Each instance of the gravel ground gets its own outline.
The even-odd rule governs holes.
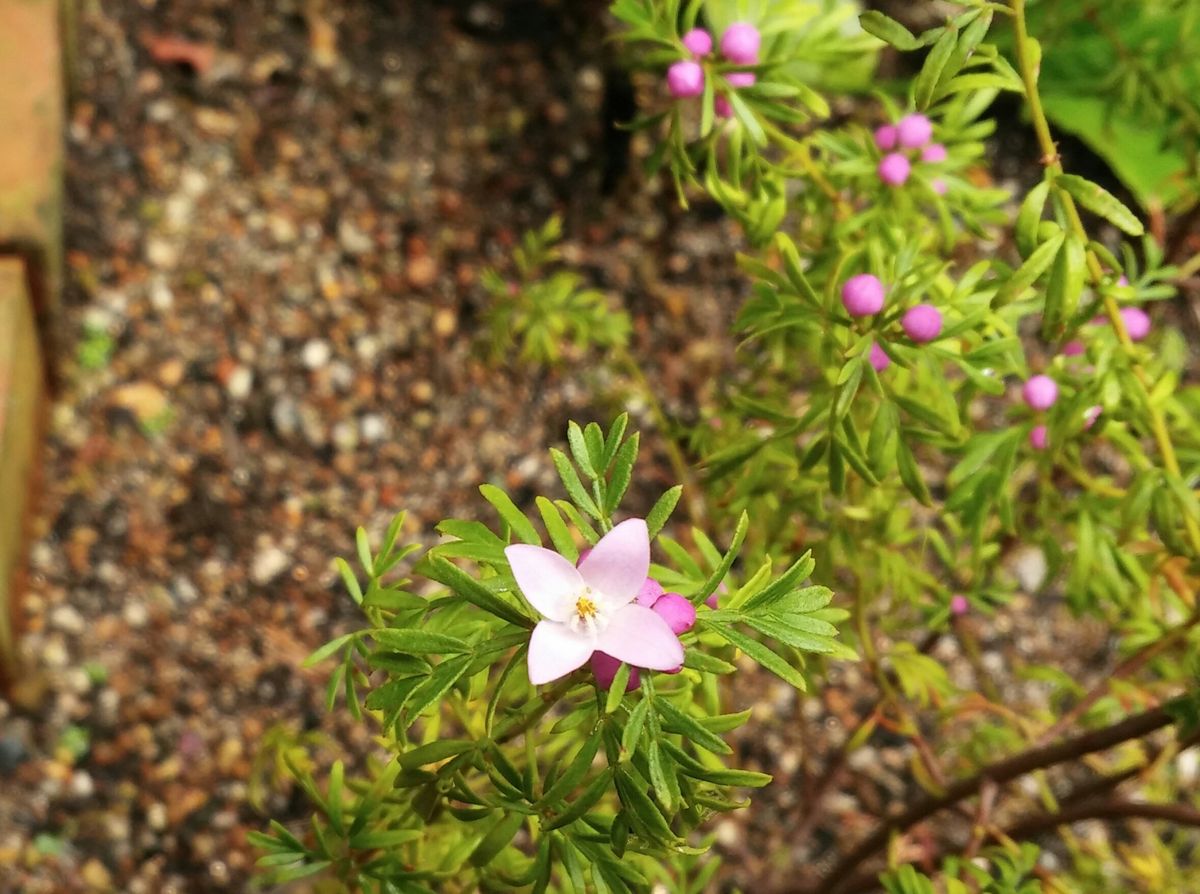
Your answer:
[[[0,701],[0,892],[115,891],[144,894],[246,890],[254,855],[244,836],[266,820],[250,803],[256,749],[277,722],[321,731],[361,752],[369,731],[323,716],[320,671],[297,670],[310,649],[358,622],[328,563],[351,549],[356,524],[378,532],[398,509],[410,509],[411,536],[428,537],[439,518],[479,513],[478,482],[501,482],[519,499],[555,488],[544,447],[561,439],[567,418],[607,418],[614,408],[594,398],[612,383],[582,362],[554,375],[485,368],[473,341],[484,294],[477,281],[483,267],[504,263],[521,230],[563,213],[569,261],[634,314],[636,347],[669,406],[683,412],[730,354],[722,335],[742,282],[731,265],[737,231],[701,206],[684,218],[657,184],[636,183],[624,140],[606,122],[629,112],[629,93],[604,50],[600,3],[315,2],[106,0],[83,7],[69,134],[68,274],[59,392],[49,437],[25,611],[31,673],[10,702]],[[835,839],[828,828],[800,847],[787,838],[806,787],[799,747],[836,745],[860,711],[861,671],[846,667],[821,699],[804,702],[762,677],[742,675],[738,701],[759,703],[759,727],[739,745],[743,764],[779,772],[780,782],[716,831],[733,879],[769,887],[815,871]],[[867,755],[866,781],[831,804],[834,820],[855,831],[906,786],[909,752],[884,736]],[[669,481],[652,446],[643,465],[643,502]],[[1051,632],[1038,623],[1027,649],[1052,649]],[[1002,666],[1001,641],[1020,639],[1002,628],[988,653]],[[271,813],[297,808],[285,799],[267,798]]]

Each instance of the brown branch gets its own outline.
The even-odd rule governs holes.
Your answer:
[[[1160,706],[1113,724],[1049,746],[1037,747],[984,768],[975,774],[950,785],[944,794],[937,796],[926,796],[902,812],[884,820],[875,830],[843,857],[828,876],[812,890],[816,894],[848,894],[858,868],[885,847],[892,834],[905,831],[941,811],[977,794],[987,780],[999,786],[1028,773],[1103,750],[1133,739],[1141,738],[1172,723],[1172,718],[1165,708]]]
[[[1108,692],[1111,681],[1123,678],[1137,671],[1154,658],[1186,637],[1187,633],[1200,621],[1200,612],[1196,612],[1184,623],[1176,627],[1159,639],[1146,645],[1119,664],[1098,684],[1085,694],[1077,704],[1036,740],[1038,744],[1044,744],[1055,739],[1065,730],[1071,726],[1101,698]]]
[[[1083,802],[1055,813],[1037,815],[1025,818],[1006,830],[1006,834],[1015,840],[1022,840],[1063,825],[1088,820],[1148,819],[1165,821],[1180,825],[1200,827],[1200,811],[1188,805],[1176,804],[1155,804],[1135,802],[1122,799],[1099,799]]]

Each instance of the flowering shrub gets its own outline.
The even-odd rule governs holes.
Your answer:
[[[657,881],[674,891],[708,891],[717,868],[703,824],[712,814],[741,806],[736,789],[767,784],[766,775],[724,767],[724,735],[750,718],[725,711],[719,679],[741,656],[799,689],[821,687],[828,661],[861,659],[876,699],[807,790],[796,835],[810,834],[853,754],[886,729],[907,743],[913,795],[879,813],[872,831],[837,838],[831,867],[797,889],[816,894],[862,891],[1026,894],[1048,881],[1059,891],[1196,890],[1200,877],[1188,858],[1196,836],[1161,836],[1141,825],[1125,850],[1073,838],[1048,861],[1027,841],[1081,819],[1154,819],[1194,828],[1200,815],[1172,760],[1200,739],[1200,669],[1183,659],[1200,645],[1197,391],[1180,385],[1185,351],[1153,303],[1174,297],[1178,275],[1134,212],[1101,186],[1063,169],[1040,96],[1041,46],[1030,32],[1025,0],[971,1],[919,36],[885,15],[838,1],[615,0],[611,9],[650,107],[632,124],[656,145],[648,166],[670,178],[681,201],[704,193],[742,224],[750,250],[737,258],[749,286],[735,323],[743,367],[691,430],[668,419],[623,344],[628,321],[599,297],[580,307],[491,279],[495,355],[523,337],[527,361],[557,362],[556,338],[613,320],[613,356],[651,410],[681,480],[696,481],[689,538],[662,533],[682,491],[673,487],[642,519],[617,512],[633,474],[638,442],[624,427],[570,426],[569,453],[551,452],[569,500],[535,499],[540,529],[498,488],[481,488],[502,525],[452,520],[411,573],[438,588],[425,597],[390,576],[412,550],[396,548],[398,521],[374,556],[359,532],[365,588],[343,562],[343,578],[371,625],[321,648],[312,659],[338,658],[329,693],[379,721],[386,756],[352,781],[337,763],[325,788],[297,772],[318,813],[304,837],[278,825],[260,840],[275,879],[326,870],[352,890],[644,890]],[[1057,600],[1104,629],[1122,656],[1109,677],[1086,689],[1046,655],[1018,671],[1042,683],[1035,701],[1001,688],[980,659],[975,626]],[[1042,178],[1023,196],[993,186],[984,163],[994,101],[1006,91],[1025,103],[1041,153]],[[924,60],[903,93],[875,93],[861,119],[831,121],[831,99],[886,44]],[[980,692],[957,685],[933,648],[952,635],[974,666]],[[1036,549],[1046,565],[1036,578],[1013,570],[1012,551]],[[937,835],[909,836],[957,811]],[[853,630],[853,649],[835,637],[841,620]],[[731,547],[722,553],[710,539],[732,529]],[[1144,786],[1136,799],[1121,793],[1135,777]]]
[[[308,841],[277,823],[259,839],[269,877],[278,883],[323,871],[353,890],[402,891],[546,888],[552,879],[580,890],[641,890],[657,879],[696,879],[701,889],[712,870],[694,865],[698,849],[688,835],[714,814],[741,806],[737,790],[768,784],[766,774],[724,766],[731,751],[721,735],[746,723],[750,710],[723,714],[717,677],[734,672],[733,657],[739,651],[793,686],[805,689],[805,653],[815,662],[855,654],[834,637],[846,611],[830,607],[831,591],[802,584],[814,569],[807,554],[776,575],[769,559],[743,563],[744,575],[733,572],[749,521],[743,515],[724,555],[696,530],[705,552],[699,561],[661,532],[681,495],[678,486],[665,493],[644,519],[613,520],[634,473],[639,437],[626,437],[627,418],[621,415],[606,434],[596,424],[569,427],[570,455],[551,452],[569,500],[535,500],[547,540],[501,489],[486,484],[479,489],[498,515],[499,531],[475,521],[444,520],[438,530],[449,539],[414,562],[418,547],[397,545],[404,517],[395,518],[375,552],[360,528],[357,551],[366,586],[346,561],[337,562],[347,588],[370,626],[332,641],[311,656],[310,663],[336,658],[328,702],[343,696],[353,717],[375,719],[387,759],[372,760],[359,777],[337,762],[323,791],[304,765],[293,769],[316,809]],[[415,577],[439,587],[431,596],[415,594]],[[666,564],[650,564],[654,539]]]

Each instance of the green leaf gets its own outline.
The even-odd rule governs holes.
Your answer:
[[[744,510],[739,517],[732,543],[719,564],[709,577],[699,592],[691,597],[692,603],[699,605],[715,592],[725,578],[737,557],[748,530],[749,520],[748,515]]]
[[[544,497],[537,496],[535,502],[554,548],[557,552],[569,561],[575,564],[579,554],[573,538],[560,512],[551,501]]]
[[[703,623],[731,644],[740,649],[766,669],[801,691],[805,691],[808,686],[799,671],[783,658],[763,644],[741,633],[733,627],[705,620]]]
[[[872,10],[859,15],[859,21],[863,30],[898,49],[905,52],[916,50],[922,45],[907,28],[895,20],[880,12]]]
[[[1144,235],[1144,226],[1131,210],[1113,195],[1102,187],[1080,176],[1069,174],[1059,174],[1055,179],[1055,184],[1066,190],[1079,204],[1095,214],[1105,219],[1130,236],[1138,237]]]
[[[650,708],[650,698],[643,698],[632,710],[622,733],[621,744],[622,751],[631,756],[637,749]],[[696,649],[690,649],[684,654],[691,654]]]
[[[408,654],[429,654],[462,653],[471,651],[471,646],[463,640],[443,634],[416,629],[379,628],[370,631],[371,636],[379,647],[388,650]]]
[[[431,675],[419,686],[414,690],[405,707],[407,717],[414,718],[423,712],[428,706],[441,699],[449,690],[466,672],[472,664],[473,656],[465,655],[446,659],[434,669]]]
[[[532,628],[535,622],[517,608],[508,603],[470,575],[446,559],[436,557],[425,560],[417,568],[427,577],[448,587],[457,595],[479,608],[508,622],[521,627]]]
[[[341,636],[334,639],[320,647],[310,654],[302,663],[302,667],[310,667],[324,660],[340,650],[342,646],[352,639],[356,637],[356,633],[352,632]]]
[[[400,767],[405,770],[412,769],[439,762],[477,748],[477,744],[474,740],[456,739],[447,739],[434,741],[417,747],[407,752],[400,754],[397,759]]]
[[[567,825],[579,819],[607,793],[612,776],[612,770],[606,769],[597,775],[581,795],[564,811],[551,819],[544,827],[547,832]]]
[[[933,506],[932,498],[912,452],[902,436],[897,441],[897,457],[898,471],[905,486],[914,497],[925,506]]]
[[[606,470],[611,463],[621,443],[628,425],[628,413],[621,413],[614,421],[604,441],[602,456],[599,466],[602,471]]]
[[[622,769],[617,769],[614,779],[621,804],[628,812],[634,826],[642,836],[651,841],[662,842],[673,842],[675,838],[667,821],[657,806],[644,791],[640,784],[629,777]]]
[[[597,520],[602,520],[604,516],[599,508],[583,486],[574,467],[563,452],[551,447],[550,452],[554,464],[561,480],[569,496],[582,510]]]
[[[913,84],[913,92],[916,108],[922,111],[926,110],[932,102],[944,71],[955,49],[957,41],[957,31],[947,27],[929,53],[921,70]]]
[[[651,784],[657,799],[664,809],[673,814],[680,800],[680,791],[675,766],[668,756],[664,754],[657,739],[650,739],[647,760]]]
[[[348,591],[355,603],[361,605],[363,601],[363,594],[355,575],[349,564],[343,559],[339,557],[334,560],[337,569]]]
[[[648,514],[646,520],[650,538],[655,538],[663,528],[673,512],[682,494],[682,485],[675,485],[662,494]]]
[[[556,804],[575,790],[591,768],[602,739],[603,726],[598,726],[585,742],[562,775],[543,793],[536,806],[540,808]]]
[[[706,728],[697,720],[686,713],[663,697],[655,700],[655,705],[661,715],[664,729],[687,737],[693,744],[719,755],[733,754],[733,750],[725,741]]]
[[[568,426],[568,441],[573,459],[577,467],[588,477],[594,480],[598,479],[602,473],[602,469],[598,471],[593,465],[592,460],[583,431],[575,421],[569,421]]]
[[[1086,256],[1084,243],[1071,233],[1066,239],[1055,259],[1048,283],[1042,323],[1042,335],[1049,340],[1057,340],[1064,332],[1065,323],[1073,316],[1081,298],[1086,276]]]
[[[1038,247],[1012,275],[993,299],[991,307],[996,308],[1004,306],[1019,298],[1026,289],[1032,286],[1045,271],[1050,268],[1065,240],[1065,233],[1060,229]]]
[[[495,508],[500,516],[524,543],[541,546],[542,542],[536,530],[525,515],[516,506],[503,490],[491,484],[482,484],[479,489],[484,498]]]
[[[615,712],[623,700],[632,669],[627,663],[621,663],[616,672],[606,695],[604,709],[605,714],[611,714]]]
[[[605,497],[605,512],[611,515],[619,505],[627,490],[632,478],[632,473],[638,454],[640,439],[640,434],[636,433],[620,446],[614,459]]]
[[[474,849],[469,858],[472,865],[479,867],[486,866],[510,843],[524,823],[526,818],[523,814],[516,812],[511,812],[506,815],[502,815]]]
[[[1050,184],[1048,180],[1044,180],[1031,189],[1023,201],[1017,217],[1014,235],[1019,252],[1023,258],[1028,258],[1037,247],[1038,227],[1041,221],[1049,194]]]

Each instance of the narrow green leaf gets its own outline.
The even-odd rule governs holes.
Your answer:
[[[636,433],[624,442],[618,450],[613,462],[606,493],[605,508],[606,513],[610,515],[616,510],[624,496],[631,481],[634,466],[637,458],[640,441],[640,433]]]
[[[1050,184],[1048,180],[1043,180],[1030,190],[1021,205],[1016,221],[1014,235],[1019,252],[1023,258],[1028,258],[1037,247],[1038,227],[1041,221],[1049,194]]]
[[[560,512],[551,501],[544,497],[537,496],[535,502],[552,543],[556,551],[569,561],[575,564],[579,554],[573,538]]]
[[[731,626],[705,621],[705,625],[736,647],[740,649],[766,669],[801,691],[806,691],[807,685],[800,672],[779,655],[763,644],[741,633]]]
[[[352,639],[356,637],[356,633],[352,632],[341,636],[334,639],[320,647],[310,654],[302,663],[302,667],[310,667],[324,660],[340,650],[342,646]]]
[[[880,12],[872,10],[859,15],[859,22],[864,31],[891,45],[897,49],[906,52],[918,49],[922,45],[908,29],[895,20]]]
[[[479,608],[508,622],[521,627],[531,628],[535,622],[529,617],[494,593],[470,575],[446,559],[436,557],[427,559],[418,566],[418,570],[427,577],[448,587],[457,595]]]
[[[583,486],[575,469],[564,453],[552,447],[550,453],[554,464],[565,489],[573,501],[587,514],[598,520],[602,520],[604,516],[599,508]]]
[[[1107,220],[1130,236],[1137,237],[1144,235],[1144,226],[1131,210],[1113,195],[1102,187],[1080,176],[1069,174],[1059,174],[1055,179],[1055,184],[1066,190],[1077,202],[1088,210]]]
[[[462,653],[471,651],[471,646],[463,640],[443,634],[416,629],[379,628],[370,631],[370,635],[379,647],[388,650],[408,654],[429,654]]]
[[[524,823],[526,818],[523,814],[516,812],[512,812],[501,816],[470,854],[469,860],[473,866],[480,867],[488,865],[513,839]]]
[[[725,578],[737,557],[748,530],[749,520],[748,514],[744,510],[739,517],[738,523],[730,546],[719,564],[709,577],[699,592],[691,597],[691,601],[698,606],[716,591]]]
[[[481,494],[495,509],[512,530],[524,543],[541,546],[541,539],[534,527],[503,490],[491,484],[483,484],[479,488]]]
[[[650,538],[655,538],[665,525],[673,512],[682,494],[682,485],[675,485],[662,494],[648,514],[646,520]]]
[[[733,750],[724,740],[706,728],[697,720],[678,708],[667,699],[660,698],[654,702],[662,718],[664,729],[685,736],[694,744],[718,755],[732,754]]]

